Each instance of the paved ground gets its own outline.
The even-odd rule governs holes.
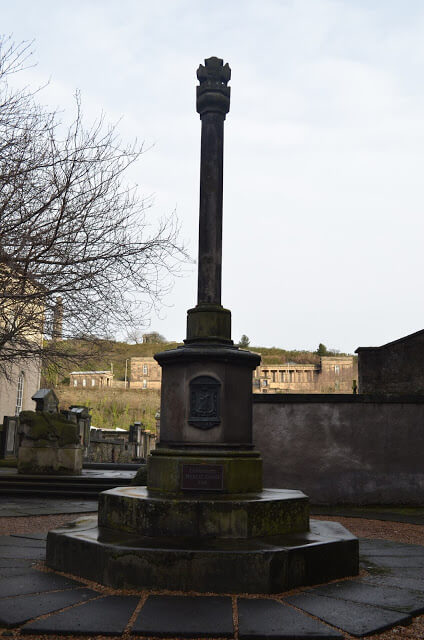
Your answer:
[[[368,519],[395,522],[424,525],[424,507],[408,507],[386,506],[336,506],[332,507],[324,506],[313,506],[311,508],[311,515],[330,515],[330,516],[363,518]]]
[[[109,466],[104,468],[84,468],[79,476],[50,476],[53,478],[65,478],[78,479],[81,477],[94,478],[126,478],[130,480],[133,478],[136,472],[134,469],[111,469]],[[2,475],[18,475],[17,469],[8,467],[0,467],[0,479]],[[21,474],[20,477],[24,477]]]
[[[79,513],[92,512],[96,512],[98,508],[98,503],[97,499],[87,499],[59,498],[47,497],[43,498],[25,497],[6,497],[2,496],[0,499],[0,518],[11,517],[21,517]]]
[[[46,534],[0,536],[0,629],[16,628],[17,635],[30,634],[34,636],[72,634],[136,635],[151,637],[229,637],[267,639],[320,639],[345,638],[347,634],[357,637],[373,634],[395,626],[409,624],[413,617],[424,613],[424,547],[377,540],[361,540],[361,567],[367,572],[359,578],[335,582],[314,588],[306,588],[294,595],[264,598],[199,595],[186,596],[140,593],[116,594],[112,590],[36,568],[35,564],[44,559]]]

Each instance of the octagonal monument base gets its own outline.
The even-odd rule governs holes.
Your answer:
[[[300,491],[268,490],[252,496],[212,497],[173,501],[165,497],[150,497],[145,488],[127,487],[103,492],[99,506],[99,522],[108,524],[98,526],[97,517],[83,518],[60,529],[49,532],[47,540],[47,565],[54,569],[89,579],[115,588],[169,590],[224,593],[249,593],[266,594],[279,593],[299,586],[316,584],[358,573],[358,540],[342,526],[336,522],[311,521],[308,528],[307,499]],[[171,535],[166,523],[174,503],[180,511],[173,514],[174,524],[181,518],[182,528],[177,535]],[[262,519],[268,522],[276,517],[272,535],[263,535],[267,525],[261,525]],[[127,513],[125,521],[116,517],[124,504]],[[201,527],[214,522],[212,529],[205,528],[199,536],[199,522]],[[191,519],[193,526],[192,535],[187,535],[186,528]],[[220,535],[216,529],[216,523],[221,523]],[[149,523],[149,528],[143,527],[143,521]]]

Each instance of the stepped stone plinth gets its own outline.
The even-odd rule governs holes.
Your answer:
[[[49,567],[77,575],[118,588],[141,588],[224,593],[277,593],[299,586],[319,583],[358,573],[358,540],[336,522],[309,522],[308,498],[299,490],[262,489],[262,460],[252,441],[252,372],[261,361],[258,355],[234,346],[231,337],[231,312],[221,306],[223,127],[230,102],[230,67],[218,58],[210,58],[198,68],[197,106],[202,122],[200,194],[198,304],[188,311],[186,345],[154,356],[162,367],[160,442],[148,459],[147,487],[121,487],[100,494],[98,519],[86,520],[49,533],[47,543],[47,563]]]

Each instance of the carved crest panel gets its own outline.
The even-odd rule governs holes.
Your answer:
[[[200,376],[190,381],[190,413],[188,423],[195,427],[202,429],[209,429],[220,424],[221,420],[220,415],[220,382],[214,378],[209,376]]]

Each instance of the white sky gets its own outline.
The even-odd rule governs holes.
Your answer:
[[[225,126],[224,193],[223,302],[233,313],[233,339],[247,333],[253,345],[315,349],[319,342],[349,352],[360,346],[378,345],[424,328],[422,278],[424,270],[423,227],[424,86],[424,3],[420,0],[214,0],[140,0],[28,1],[2,2],[2,33],[13,35],[15,41],[33,40],[37,67],[27,72],[28,79],[36,84],[51,81],[42,95],[44,103],[71,111],[74,89],[81,89],[84,111],[90,120],[103,111],[111,122],[123,117],[119,130],[128,142],[135,137],[153,146],[143,157],[135,177],[145,195],[155,194],[151,222],[176,208],[190,254],[197,257],[200,121],[195,111],[196,69],[206,56],[217,55],[232,67],[232,102]],[[158,318],[153,317],[150,328],[178,341],[185,337],[186,310],[196,304],[196,265],[190,265],[185,277],[178,279]]]

